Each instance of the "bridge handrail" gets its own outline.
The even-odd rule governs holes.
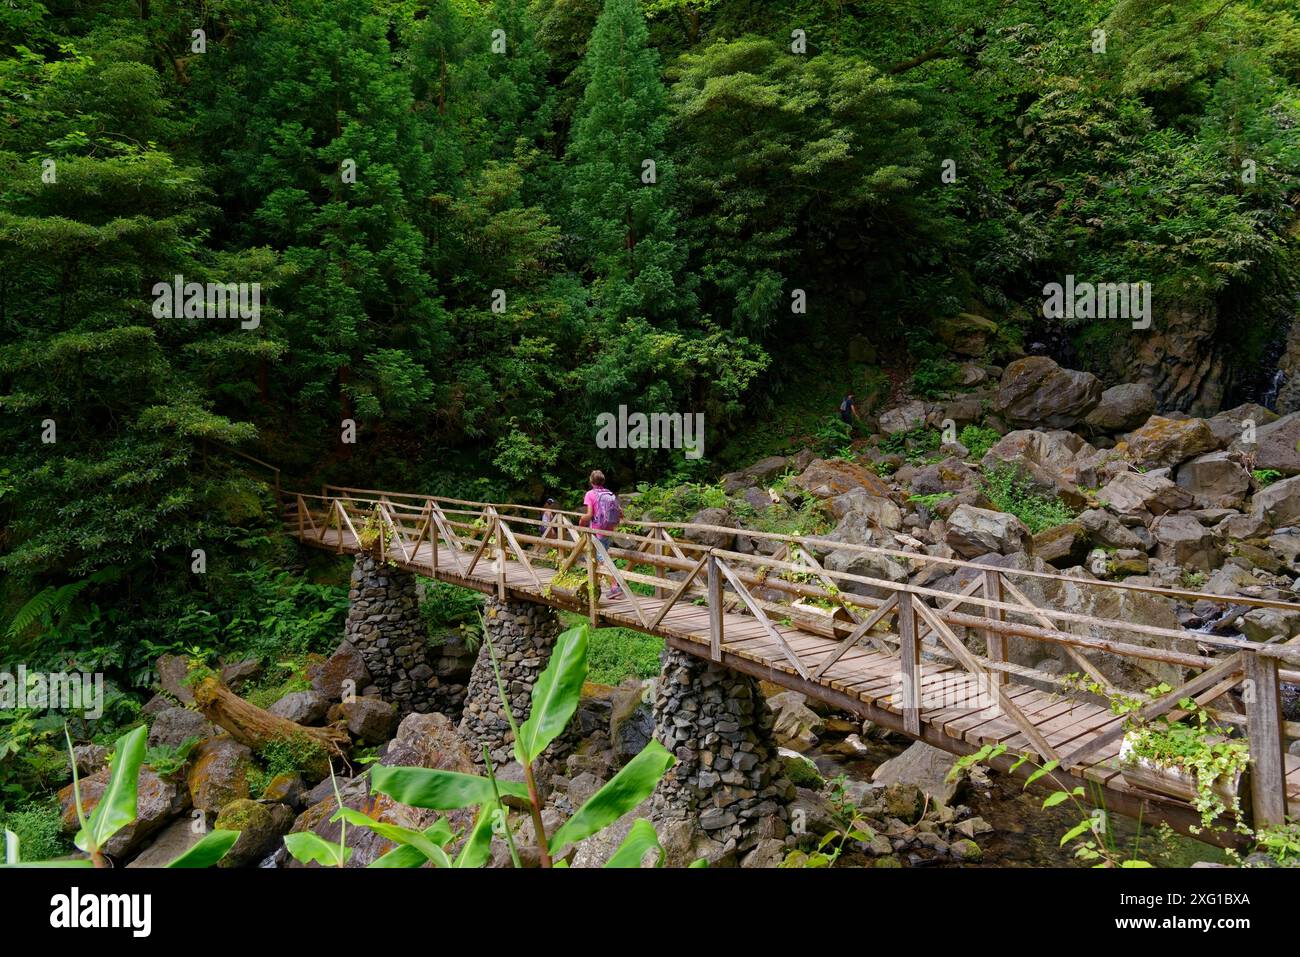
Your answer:
[[[741,535],[748,538],[815,546],[825,551],[846,550],[956,568],[979,570],[995,567],[966,560],[896,549],[842,542],[817,536],[799,536],[708,524],[625,519],[624,524],[647,528],[672,529]],[[1020,578],[1033,578],[1179,599],[1192,602],[1205,601],[1222,606],[1243,606],[1300,612],[1300,603],[1249,596],[1226,596],[1186,589],[1167,588],[1098,579],[1080,579],[1064,575],[1027,569],[1000,568],[1004,575]],[[442,503],[500,509],[507,508],[541,512],[546,509],[530,505],[488,503],[412,493],[394,493],[326,486],[339,491],[436,501]],[[569,516],[578,516],[584,513],[558,510],[551,510]],[[326,500],[329,496],[309,496]]]

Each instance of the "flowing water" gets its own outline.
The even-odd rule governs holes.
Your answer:
[[[1039,789],[1023,790],[1020,782],[991,771],[991,787],[977,790],[969,787],[959,799],[995,829],[975,839],[984,852],[982,864],[965,866],[1019,867],[1071,867],[1092,865],[1076,860],[1071,849],[1059,847],[1060,837],[1079,821],[1079,813],[1070,802],[1045,810],[1040,807],[1047,792]],[[1227,862],[1222,850],[1180,835],[1161,837],[1154,828],[1118,814],[1110,816],[1116,844],[1126,850],[1137,848],[1136,856],[1160,867],[1186,867],[1199,861]],[[868,752],[859,756],[845,756],[825,749],[834,742],[823,742],[807,754],[827,779],[842,774],[852,780],[869,781],[874,770],[885,761],[901,753],[909,744],[864,739]]]

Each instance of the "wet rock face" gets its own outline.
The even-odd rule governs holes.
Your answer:
[[[486,603],[484,615],[511,710],[517,722],[522,723],[530,713],[532,685],[548,663],[551,651],[560,632],[559,620],[551,608],[526,602],[501,601],[490,597]],[[482,762],[482,746],[487,744],[495,766],[513,761],[513,737],[501,701],[486,640],[481,647],[469,681],[462,719],[459,728],[461,736],[468,742],[475,760]],[[570,743],[567,735],[562,735],[547,752],[558,755]]]
[[[1225,361],[1215,340],[1218,329],[1218,309],[1211,305],[1191,308],[1175,306],[1161,311],[1152,318],[1151,328],[1131,332],[1129,346],[1112,350],[1112,371],[1117,380],[1146,382],[1155,393],[1158,409],[1183,411],[1191,415],[1212,415],[1220,408],[1225,390]]]
[[[763,838],[783,838],[787,830],[787,802],[793,798],[793,786],[782,775],[782,766],[772,734],[774,718],[752,678],[671,648],[667,652],[655,699],[655,737],[677,758],[652,795],[652,817],[661,832],[673,835],[666,843],[670,864],[679,864],[676,854],[701,856],[701,843],[709,844],[703,855],[719,860],[754,847]]]
[[[366,555],[360,555],[354,563],[349,592],[350,603],[344,638],[360,653],[371,680],[383,698],[396,704],[400,714],[431,712],[443,706],[427,640],[427,630],[419,612],[415,575],[387,566]],[[353,692],[360,693],[365,685],[358,684]]]

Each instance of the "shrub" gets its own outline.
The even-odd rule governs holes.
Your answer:
[[[1251,474],[1258,488],[1264,488],[1281,478],[1281,472],[1271,469],[1253,469]]]
[[[972,424],[964,427],[959,434],[959,442],[969,451],[969,458],[973,460],[981,459],[1001,437],[995,430],[978,426]]]
[[[7,830],[13,831],[18,837],[23,860],[46,860],[58,857],[69,852],[72,848],[64,837],[60,809],[55,803],[31,803],[19,809],[0,816],[0,831]]]
[[[1021,475],[1020,470],[1013,465],[1005,464],[986,471],[982,485],[983,492],[998,510],[1016,515],[1033,534],[1067,523],[1074,519],[1076,513],[1055,497],[1047,495],[1035,488],[1032,483]]]
[[[663,639],[625,628],[603,628],[591,631],[588,653],[589,667],[588,680],[599,684],[616,685],[629,678],[644,679],[655,676],[660,670],[660,657],[664,647]],[[580,615],[566,614],[562,616],[566,628],[579,626],[583,620]]]

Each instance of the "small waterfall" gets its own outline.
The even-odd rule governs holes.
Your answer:
[[[1282,387],[1288,378],[1285,371],[1279,368],[1274,371],[1269,384],[1260,397],[1259,403],[1272,411],[1276,411],[1276,403]]]

